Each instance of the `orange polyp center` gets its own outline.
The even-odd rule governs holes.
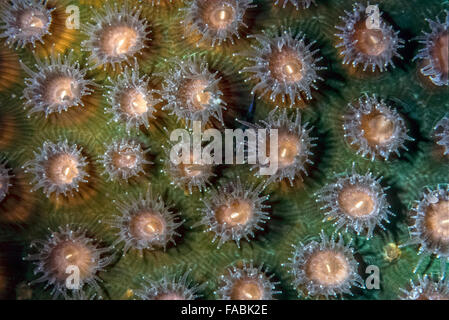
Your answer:
[[[79,273],[81,278],[84,278],[90,274],[93,266],[92,255],[90,249],[84,245],[79,243],[70,241],[67,241],[57,245],[51,252],[49,258],[49,264],[51,268],[55,273],[55,275],[59,280],[64,281],[69,275],[66,271],[69,266],[75,266],[79,268]]]
[[[226,29],[235,19],[235,9],[228,4],[222,4],[214,5],[212,1],[210,6],[211,7],[207,9],[205,14],[207,18],[208,25],[215,29]]]
[[[355,186],[345,186],[340,192],[338,198],[338,202],[341,209],[348,215],[354,217],[361,217],[369,215],[372,213],[375,207],[375,202],[368,190]]]
[[[211,93],[204,90],[208,87],[208,82],[204,80],[198,80],[200,79],[194,80],[190,79],[185,81],[181,86],[180,91],[180,96],[186,106],[189,105],[193,106],[196,110],[201,110],[207,107],[210,102],[211,98]]]
[[[123,93],[121,100],[121,107],[123,111],[130,115],[141,115],[148,111],[148,107],[147,98],[143,93],[136,89],[132,88]]]
[[[63,104],[67,102],[71,102],[78,94],[76,84],[71,77],[56,77],[49,80],[45,86],[45,90],[46,100],[51,103],[58,104]]]
[[[273,77],[279,81],[294,82],[300,81],[303,78],[302,69],[303,68],[301,59],[298,55],[298,53],[288,48],[283,48],[282,50],[274,49],[272,54],[269,60],[269,68]]]
[[[46,173],[49,179],[55,183],[59,185],[70,184],[77,177],[79,173],[78,166],[78,161],[72,156],[68,154],[60,154],[50,158],[46,169]]]
[[[116,57],[129,52],[136,44],[138,39],[138,35],[136,31],[132,28],[127,26],[117,26],[115,27],[110,27],[105,30],[102,37],[100,41],[103,52],[109,56]]]
[[[389,142],[393,137],[395,126],[394,122],[388,118],[384,115],[378,112],[374,112],[362,116],[361,123],[361,129],[364,130],[364,136],[368,143],[372,146],[381,145]]]
[[[215,214],[217,221],[221,224],[227,223],[226,224],[232,227],[238,225],[244,225],[250,220],[253,215],[253,210],[252,206],[250,202],[246,200],[235,200],[231,205],[227,206],[222,206],[216,210]]]
[[[130,222],[130,231],[133,236],[138,239],[147,240],[151,240],[157,237],[165,232],[166,225],[164,219],[158,214],[151,212],[144,212],[134,216],[133,217]]]
[[[259,282],[255,280],[245,279],[247,280],[240,280],[236,281],[232,288],[231,297],[232,300],[261,300],[263,297],[263,290]]]
[[[366,25],[366,20],[363,20],[355,25],[354,39],[352,40],[357,40],[356,47],[359,51],[367,55],[374,56],[378,56],[382,54],[387,49],[390,40],[385,38],[381,30],[379,29],[368,29]]]
[[[128,149],[129,150],[123,150],[114,154],[113,159],[114,165],[118,168],[124,169],[126,168],[130,169],[135,167],[137,162],[137,158],[135,154],[132,153],[132,150]]]
[[[301,150],[301,144],[299,139],[297,136],[289,134],[281,134],[278,140],[278,167],[283,168],[292,165],[295,161],[296,157]]]
[[[448,32],[444,32],[443,34],[439,36],[435,42],[434,49],[432,53],[434,59],[438,60],[439,64],[438,68],[440,72],[447,76],[449,73],[449,43],[448,45],[449,39],[449,34]]]
[[[345,256],[341,253],[330,250],[326,250],[324,251],[319,251],[312,254],[306,263],[305,269],[307,277],[311,280],[325,286],[337,285],[346,280],[349,274],[349,265]]]
[[[425,225],[428,231],[433,239],[445,242],[449,242],[449,200],[441,200],[434,204],[430,204],[426,211],[425,220]]]

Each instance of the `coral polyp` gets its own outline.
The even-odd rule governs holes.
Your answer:
[[[234,43],[233,37],[240,38],[240,29],[247,26],[244,21],[246,11],[255,5],[252,5],[253,0],[219,0],[215,1],[201,0],[192,0],[188,2],[187,7],[182,9],[185,13],[185,17],[182,23],[185,24],[186,32],[190,37],[192,33],[198,33],[202,36],[200,42],[206,42],[213,47],[216,44],[220,45],[222,42],[227,41]]]
[[[220,84],[221,79],[218,75],[218,72],[210,72],[208,62],[203,58],[195,56],[184,59],[175,61],[172,69],[162,84],[161,95],[166,104],[163,108],[173,114],[179,119],[184,120],[189,126],[194,121],[201,121],[203,125],[211,121],[213,117],[221,123],[223,123],[222,111],[226,109],[226,103],[223,99],[223,93],[220,89]]]
[[[204,164],[203,160],[197,164],[193,163],[193,155],[191,155],[191,164],[185,164],[183,163],[177,164],[170,160],[170,149],[166,148],[165,172],[170,176],[171,180],[171,184],[175,185],[183,189],[188,190],[190,194],[195,190],[204,191],[210,183],[210,179],[215,175],[213,170],[213,166],[209,164]]]
[[[421,198],[412,209],[410,218],[413,224],[409,227],[410,233],[410,239],[407,245],[419,245],[419,249],[418,254],[426,256],[433,255],[440,259],[440,264],[443,271],[445,270],[446,264],[449,259],[449,226],[448,222],[449,202],[449,186],[443,185],[438,185],[435,189],[427,188],[423,191]],[[418,270],[423,258],[421,258],[414,271]]]
[[[44,37],[50,33],[50,26],[52,22],[52,12],[55,8],[49,8],[47,0],[14,0],[12,1],[5,1],[0,4],[0,18],[1,22],[0,29],[0,38],[6,38],[6,43],[10,46],[14,46],[17,48],[22,48],[29,44],[34,48],[37,42],[44,44]]]
[[[312,241],[305,245],[301,243],[296,246],[292,256],[286,265],[294,278],[293,283],[301,296],[320,297],[328,298],[332,296],[336,297],[346,294],[351,294],[351,287],[363,287],[363,280],[357,272],[358,268],[358,263],[354,257],[354,250],[349,244],[345,245],[342,236],[339,234],[337,242],[333,237],[329,239],[322,230],[320,236],[322,241]]]
[[[402,295],[399,297],[403,300],[449,300],[449,286],[447,280],[441,280],[435,281],[430,277],[428,275],[424,275],[424,277],[419,277],[417,283],[414,283],[411,279],[410,285],[408,290],[404,289],[401,289]]]
[[[249,264],[244,263],[243,266],[234,266],[228,269],[227,274],[220,276],[221,283],[220,288],[214,293],[222,300],[272,300],[274,295],[278,294],[281,292],[275,289],[278,282],[272,281],[273,275],[268,276],[262,265],[255,267],[251,261]]]
[[[36,66],[37,70],[33,71],[24,64],[21,65],[30,77],[25,79],[26,86],[23,92],[23,97],[26,106],[30,108],[29,112],[30,114],[42,112],[47,116],[54,113],[60,113],[67,110],[72,107],[80,106],[84,106],[83,97],[90,95],[93,91],[92,87],[96,84],[86,78],[86,70],[80,68],[80,62],[74,59],[72,50],[65,56],[58,55],[56,56],[52,55],[43,61],[36,57],[37,62]]]
[[[434,134],[436,138],[437,142],[437,144],[443,147],[444,151],[444,155],[445,155],[449,154],[449,120],[448,116],[445,116],[435,125],[434,130]]]
[[[117,243],[124,243],[124,255],[129,249],[144,250],[153,250],[161,248],[165,250],[170,243],[176,244],[174,238],[181,235],[175,231],[184,222],[179,220],[178,216],[166,205],[161,196],[156,196],[149,190],[147,194],[131,201],[116,204],[121,214],[116,218],[112,224],[118,231],[118,239]]]
[[[381,157],[387,161],[393,153],[399,156],[399,149],[409,150],[405,147],[405,142],[415,140],[407,135],[408,130],[402,116],[382,99],[380,99],[374,95],[370,96],[366,94],[365,96],[359,98],[358,102],[348,104],[349,110],[344,116],[343,130],[346,141],[357,150],[357,154],[370,158],[373,162],[376,157]]]
[[[323,210],[326,217],[323,221],[332,220],[337,229],[343,228],[347,231],[350,230],[354,231],[358,234],[364,234],[368,238],[372,237],[374,229],[377,227],[384,229],[383,223],[389,223],[389,216],[393,215],[387,202],[385,190],[380,183],[381,178],[374,177],[372,173],[368,171],[365,175],[358,174],[353,166],[351,173],[337,174],[336,181],[325,186],[317,192],[317,202],[322,204],[321,210]]]
[[[26,168],[25,172],[29,172],[35,175],[32,182],[34,185],[33,190],[42,189],[45,194],[49,197],[53,194],[57,196],[61,194],[65,195],[73,195],[74,191],[78,192],[80,183],[86,183],[88,178],[86,157],[82,153],[82,148],[75,145],[69,145],[67,140],[54,143],[46,140],[38,152],[34,152],[34,159],[27,162],[24,166]]]
[[[115,141],[111,144],[107,146],[107,150],[100,161],[103,165],[109,180],[128,180],[129,178],[137,176],[144,171],[144,165],[153,163],[146,159],[146,151],[144,151],[141,145],[134,141],[127,141],[125,138],[119,141]]]
[[[395,31],[381,16],[383,12],[378,11],[378,15],[374,12],[379,10],[377,5],[370,8],[360,3],[354,3],[352,12],[345,11],[346,16],[341,17],[344,25],[335,27],[342,33],[336,34],[341,41],[336,47],[343,49],[340,53],[343,57],[343,64],[352,64],[353,67],[362,66],[364,71],[370,69],[373,73],[377,69],[381,72],[386,71],[389,66],[395,67],[393,60],[395,58],[402,58],[398,51],[403,47],[404,41],[398,37],[400,31]]]
[[[312,99],[312,89],[317,89],[316,82],[324,80],[318,74],[320,70],[327,69],[323,66],[318,66],[323,57],[315,57],[320,49],[312,50],[314,41],[307,44],[305,36],[301,32],[295,35],[289,30],[285,30],[279,35],[270,36],[266,34],[251,35],[258,43],[252,46],[252,50],[247,57],[251,65],[242,69],[241,72],[253,73],[247,80],[253,80],[258,82],[252,89],[252,94],[259,93],[260,96],[268,95],[271,100],[275,101],[279,96],[283,103],[287,103],[291,106],[302,100],[308,100]]]
[[[120,74],[116,80],[109,79],[111,85],[105,86],[107,90],[105,94],[107,100],[110,107],[105,109],[105,112],[112,114],[114,122],[121,122],[125,124],[128,132],[133,128],[137,129],[140,125],[148,128],[150,124],[149,120],[156,117],[152,114],[157,110],[153,107],[161,101],[154,96],[155,91],[149,87],[149,80],[147,76],[139,77],[139,69],[137,63],[133,68],[124,67],[124,72]]]
[[[11,169],[6,167],[6,161],[5,161],[0,158],[0,202],[2,202],[8,194],[9,192],[10,187],[12,186],[11,181],[13,177],[12,172],[11,174]]]
[[[146,279],[142,290],[136,291],[136,295],[143,300],[194,300],[200,296],[199,293],[203,286],[195,284],[190,278],[190,273],[189,271],[178,277],[172,277],[165,275],[161,280],[152,280]]]
[[[309,8],[312,3],[315,4],[315,0],[273,0],[275,5],[280,5],[282,2],[282,8],[286,8],[287,4],[290,3],[297,9],[295,10],[299,10],[300,8],[305,9]]]
[[[66,225],[55,231],[51,231],[50,235],[45,239],[32,242],[31,247],[32,252],[25,258],[34,263],[34,274],[41,274],[38,278],[32,281],[31,284],[44,283],[44,288],[51,287],[51,294],[56,298],[61,295],[66,298],[79,294],[93,288],[96,292],[100,292],[98,273],[104,270],[107,265],[111,263],[112,259],[109,247],[100,247],[97,241],[87,235],[87,231],[80,227],[76,227],[71,225]],[[72,274],[79,276],[73,282],[68,278]]]
[[[278,156],[277,162],[278,164],[276,172],[269,176],[267,183],[278,182],[287,179],[292,186],[294,181],[298,176],[301,180],[303,175],[307,175],[307,166],[313,164],[311,158],[313,154],[310,149],[316,145],[312,142],[317,139],[310,136],[311,127],[308,127],[308,123],[301,124],[301,114],[297,109],[290,117],[285,109],[276,108],[269,113],[266,119],[260,121],[260,124],[252,125],[245,122],[241,122],[254,128],[267,130],[267,136],[269,136],[271,130],[277,130],[278,138]],[[259,161],[254,167],[259,171],[261,167],[273,165],[269,163],[264,164]],[[249,152],[254,152],[253,147],[249,146]]]
[[[248,241],[255,236],[255,232],[259,230],[264,230],[262,224],[266,223],[269,218],[267,210],[270,206],[263,203],[270,197],[261,195],[263,189],[262,185],[256,186],[245,186],[238,177],[236,179],[213,190],[204,202],[204,206],[201,210],[202,218],[199,224],[206,227],[205,232],[212,232],[214,235],[212,242],[218,241],[217,247],[221,247],[226,242],[232,240],[239,246],[242,239],[246,239]]]
[[[423,32],[425,34],[418,38],[420,44],[424,45],[424,48],[420,49],[418,54],[415,59],[423,60],[424,65],[420,70],[422,74],[430,79],[437,86],[449,86],[449,69],[448,54],[449,28],[449,11],[446,11],[446,17],[444,21],[442,21],[437,17],[435,21],[427,18],[427,21],[431,30],[429,33]]]
[[[141,10],[126,4],[120,7],[114,5],[106,4],[104,8],[103,12],[95,12],[91,23],[87,24],[84,31],[87,37],[81,44],[84,50],[90,53],[90,61],[95,69],[101,66],[105,69],[108,65],[114,69],[118,66],[126,64],[144,49],[147,47],[147,42],[151,40],[149,36],[151,32],[147,21],[141,17]]]

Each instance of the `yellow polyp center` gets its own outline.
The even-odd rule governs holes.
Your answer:
[[[156,296],[155,300],[185,300],[185,297],[182,295],[178,293],[174,292],[166,292],[168,293],[163,293],[157,296]]]
[[[148,111],[148,107],[147,98],[143,93],[136,89],[132,88],[123,93],[121,100],[121,107],[124,112],[130,115],[141,115]]]
[[[330,286],[337,285],[345,281],[348,277],[350,271],[348,262],[345,256],[341,253],[330,250],[326,250],[324,251],[319,251],[312,254],[306,263],[305,270],[307,276],[310,280],[325,286]]]
[[[345,186],[340,192],[338,197],[338,201],[339,205],[343,212],[350,216],[355,217],[361,217],[369,215],[374,211],[375,205],[375,201],[369,191],[363,188],[356,186]]]
[[[72,78],[68,77],[57,77],[52,79],[51,79],[46,83],[45,88],[45,92],[46,100],[51,103],[58,104],[64,104],[71,101],[78,95],[78,91],[76,83]]]
[[[296,157],[299,153],[301,149],[301,143],[298,137],[294,135],[288,134],[280,134],[278,141],[278,167],[283,168],[292,165],[295,161]]]
[[[261,300],[263,297],[263,289],[258,281],[254,280],[239,280],[234,283],[231,293],[231,300]]]
[[[427,230],[431,237],[436,240],[445,242],[449,242],[449,200],[441,200],[434,204],[430,204],[426,212],[424,221]]]
[[[166,225],[165,221],[161,215],[156,213],[150,212],[143,212],[132,217],[130,224],[130,232],[135,238],[145,240],[151,240],[159,236],[165,232]]]
[[[246,224],[253,216],[253,210],[252,206],[250,202],[246,200],[236,200],[228,206],[222,206],[216,210],[215,214],[217,221],[221,224],[225,224],[232,227],[234,226]]]
[[[388,243],[384,248],[384,256],[386,260],[390,262],[397,259],[401,256],[401,251],[397,244],[393,243]]]
[[[79,172],[78,167],[78,161],[72,156],[68,154],[60,154],[54,156],[48,160],[48,164],[46,169],[46,173],[49,179],[56,184],[61,185],[68,184],[72,183],[74,179],[78,176]]]
[[[432,55],[434,59],[438,61],[438,70],[447,76],[449,73],[449,33],[445,32],[439,36],[435,42],[433,52],[432,50]]]
[[[194,109],[201,110],[207,107],[210,102],[211,98],[211,92],[205,91],[208,85],[208,82],[204,80],[192,80],[191,79],[184,81],[179,91],[180,92],[180,96],[183,101],[185,106],[192,106]]]
[[[225,29],[231,24],[232,24],[235,19],[235,10],[231,5],[226,4],[216,6],[212,5],[207,14],[209,18],[207,19],[209,26],[215,29]]]
[[[298,53],[288,48],[284,48],[281,50],[275,49],[272,54],[269,60],[269,68],[273,77],[279,81],[294,82],[300,81],[303,77],[303,65]]]
[[[378,112],[374,112],[362,116],[361,123],[361,129],[364,130],[364,136],[370,146],[382,145],[389,142],[393,137],[395,129],[395,123],[384,115]]]
[[[114,57],[129,53],[136,44],[138,39],[138,33],[133,28],[126,26],[117,26],[115,27],[110,27],[105,30],[100,40],[102,51],[109,56]]]
[[[383,32],[379,29],[368,29],[366,24],[366,20],[363,20],[355,25],[354,39],[352,40],[357,40],[356,47],[361,53],[371,56],[378,56],[385,52],[388,47],[390,40],[384,37]]]
[[[80,243],[70,241],[66,241],[56,246],[50,253],[48,262],[51,269],[59,280],[64,281],[68,277],[70,273],[66,273],[68,267],[74,266],[79,268],[79,272],[81,279],[89,275],[90,275],[93,265],[92,254],[89,248],[84,245]]]
[[[123,150],[115,153],[113,157],[113,162],[116,167],[122,169],[126,169],[126,168],[130,169],[135,167],[137,162],[137,156],[131,152],[133,151],[131,150]]]

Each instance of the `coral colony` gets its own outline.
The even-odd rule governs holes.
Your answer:
[[[245,300],[300,299],[366,299],[449,300],[446,266],[449,259],[449,113],[448,72],[449,7],[447,1],[420,0],[371,2],[347,0],[102,0],[9,0],[0,2],[0,297],[16,299]]]

